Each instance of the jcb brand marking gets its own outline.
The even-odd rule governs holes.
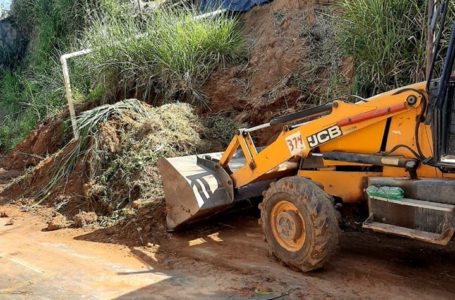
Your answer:
[[[310,147],[313,148],[317,147],[319,145],[327,142],[342,135],[342,133],[341,129],[337,126],[334,126],[327,129],[321,131],[311,136],[307,137],[307,140]]]
[[[304,145],[302,137],[300,133],[298,132],[291,135],[286,138],[286,142],[291,155],[297,155],[302,154],[305,149],[305,145]]]

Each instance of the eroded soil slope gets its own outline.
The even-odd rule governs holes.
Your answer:
[[[240,65],[220,69],[213,74],[204,89],[210,101],[209,114],[221,114],[234,119],[239,123],[247,125],[256,125],[269,121],[272,117],[330,101],[329,94],[340,96],[348,93],[353,70],[352,64],[348,58],[343,58],[336,48],[332,48],[330,44],[334,42],[333,16],[338,13],[330,1],[295,0],[297,1],[276,0],[269,4],[256,7],[242,17],[244,33],[250,52],[248,62]],[[264,144],[273,140],[276,129],[255,136],[260,143]],[[339,74],[339,83],[334,85],[331,72]],[[329,91],[336,88],[336,92]]]

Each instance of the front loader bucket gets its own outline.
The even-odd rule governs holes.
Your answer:
[[[164,158],[159,161],[158,165],[162,178],[166,200],[167,218],[167,223],[168,229],[172,230],[182,225],[190,223],[194,221],[224,210],[234,202],[234,191],[232,181],[226,171],[215,162],[204,158],[209,155],[213,159],[219,159],[222,153],[213,153],[206,155],[197,155],[173,158]],[[240,166],[244,164],[244,158],[234,158],[230,163],[230,168],[234,165]]]

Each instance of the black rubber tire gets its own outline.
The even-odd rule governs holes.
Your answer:
[[[295,176],[282,179],[276,182],[271,184],[270,188],[265,192],[263,201],[259,206],[261,210],[261,221],[264,234],[267,241],[270,253],[287,265],[304,272],[307,272],[321,268],[324,264],[335,252],[338,246],[340,229],[339,228],[335,209],[332,202],[332,198],[313,182],[305,178]],[[286,200],[294,204],[302,215],[305,225],[305,240],[301,248],[295,252],[290,251],[280,245],[274,236],[271,225],[271,215],[273,207],[281,200]]]

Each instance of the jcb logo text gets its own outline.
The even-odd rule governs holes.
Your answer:
[[[307,137],[307,140],[310,147],[313,148],[317,147],[319,145],[327,142],[342,135],[342,133],[341,129],[337,126],[334,126],[327,129],[321,131],[311,136]]]

